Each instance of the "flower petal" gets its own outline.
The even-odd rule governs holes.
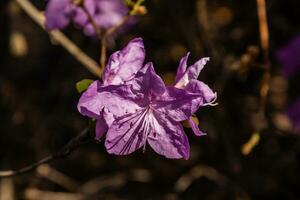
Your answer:
[[[148,137],[147,140],[149,144],[153,149],[157,153],[171,159],[177,159],[181,158],[188,159],[189,157],[190,148],[189,144],[188,139],[180,123],[168,118],[167,116],[163,116],[159,113],[153,112],[151,123],[151,129],[152,129],[151,133]]]
[[[143,42],[141,38],[136,38],[129,42],[128,44],[125,48],[112,54],[109,60],[105,70],[103,74],[103,79],[104,85],[119,85],[132,78],[137,72],[139,70],[143,67],[143,63],[145,58],[145,51]]]
[[[74,7],[72,4],[71,0],[50,0],[47,5],[45,13],[46,21],[45,25],[47,30],[50,30],[63,28],[68,25],[70,21],[72,16],[72,12],[74,11]]]
[[[186,72],[187,66],[187,61],[190,54],[190,52],[188,52],[186,56],[181,59],[177,70],[175,81],[177,83],[184,74]]]
[[[73,19],[73,20],[75,23],[77,25],[83,28],[89,24],[91,24],[87,14],[86,13],[81,7],[77,7],[76,9],[76,13]],[[93,18],[94,16],[96,11],[96,7],[95,0],[85,0],[84,3],[84,5],[86,9]],[[96,31],[94,30],[93,30],[94,32]]]
[[[78,105],[78,109],[81,114],[86,116],[95,118],[99,118],[103,110],[108,114],[111,113],[115,117],[123,116],[123,115],[136,112],[137,109],[140,109],[140,106],[135,102],[136,98],[135,94],[131,90],[131,86],[127,85],[117,86],[109,85],[111,86],[101,86],[101,83],[99,81],[95,81],[95,82],[91,84],[87,90],[83,93],[79,101]],[[107,118],[107,116],[103,117]]]
[[[191,116],[188,120],[188,122],[191,128],[196,136],[203,136],[207,134],[205,133],[204,133],[200,130],[198,126],[194,121]]]
[[[96,132],[95,139],[98,140],[102,138],[104,136],[108,129],[108,126],[102,114],[101,117],[98,118],[96,122]]]
[[[167,87],[167,92],[162,95],[153,103],[153,107],[158,111],[169,116],[171,118],[176,121],[183,121],[187,119],[194,114],[197,110],[203,103],[203,98],[201,95],[197,94],[189,93],[188,91],[180,89],[173,87]]]
[[[106,139],[105,144],[107,151],[112,154],[121,155],[127,155],[142,147],[146,143],[146,139],[145,135],[149,134],[150,129],[146,129],[146,122],[145,117],[147,113],[147,109],[140,109],[140,110],[132,114],[125,115],[119,118],[117,118],[109,128]]]
[[[88,17],[82,8],[76,8],[75,16],[74,16],[73,20],[76,25],[82,28],[83,27],[85,27],[88,23],[89,22]]]
[[[183,88],[188,84],[190,80],[195,79],[197,79],[201,71],[205,65],[209,60],[208,56],[199,60],[193,65],[188,68],[182,76],[176,83],[175,87],[179,88]]]
[[[203,82],[196,80],[191,80],[187,85],[185,89],[190,92],[196,94],[198,94],[202,96],[204,101],[203,100],[203,104],[207,104],[213,102],[217,98],[217,94],[214,92],[212,90],[208,85]]]
[[[99,81],[94,81],[82,95],[80,98],[77,106],[78,110],[82,115],[94,118],[98,118],[100,117],[104,106],[103,106],[101,97],[99,94],[98,89],[100,88],[101,84]]]
[[[96,2],[97,12],[94,18],[94,19],[99,26],[103,29],[107,29],[111,27],[115,26],[121,23],[124,17],[128,12],[128,9],[122,0],[99,0],[97,1]]]
[[[166,91],[166,87],[163,81],[160,76],[157,75],[155,71],[152,63],[150,62],[145,65],[137,74],[132,81],[131,81],[127,83],[132,85],[133,89],[136,93],[141,94],[146,98],[150,100],[154,99],[158,96],[162,95]]]

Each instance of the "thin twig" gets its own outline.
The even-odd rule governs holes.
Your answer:
[[[101,40],[101,30],[99,26],[97,24],[93,18],[93,17],[89,11],[85,6],[86,5],[82,5],[82,8],[88,17],[88,18],[92,25],[99,40]]]
[[[100,57],[101,68],[104,69],[106,65],[107,49],[106,45],[107,43],[107,39],[114,33],[119,29],[129,20],[130,16],[130,14],[127,14],[122,20],[120,23],[115,26],[112,27],[106,31],[102,37],[101,42],[101,59]]]
[[[37,167],[43,164],[52,162],[53,161],[59,159],[65,158],[77,149],[82,145],[92,140],[91,136],[89,134],[89,128],[85,128],[79,135],[72,139],[61,149],[57,152],[38,161],[32,164],[18,170],[16,170],[0,171],[0,177],[7,177],[14,176],[22,174],[29,172],[33,170]]]
[[[120,23],[115,26],[112,27],[105,31],[101,39],[101,56],[100,60],[101,66],[102,71],[104,69],[106,65],[107,55],[107,49],[106,45],[107,43],[107,39],[114,33],[123,26],[125,25],[132,15],[135,15],[140,7],[140,5],[145,1],[143,0],[138,0],[132,5],[132,9],[125,15]]]
[[[129,14],[128,14],[125,16],[124,17],[120,23],[115,26],[112,27],[106,31],[104,37],[106,37],[106,38],[113,34],[115,32],[125,24],[129,19],[131,15]]]
[[[89,11],[85,6],[86,5],[82,5],[82,7],[93,27],[95,31],[97,37],[100,42],[101,51],[100,58],[100,66],[102,70],[105,68],[106,58],[106,50],[105,48],[105,53],[103,53],[103,47],[107,48],[103,45],[105,45],[105,41],[102,36],[102,32],[100,28],[97,24],[93,18],[93,17]]]
[[[111,35],[124,25],[128,20],[130,18],[130,14],[129,13],[125,16],[124,17],[120,23],[115,26],[114,26],[107,30],[103,33],[100,28],[97,24],[93,18],[93,17],[87,8],[83,5],[81,5],[88,18],[92,25],[96,33],[97,38],[100,40],[101,44],[100,43],[101,49],[100,63],[101,69],[104,69],[106,65],[107,49],[107,40],[109,37]]]
[[[106,43],[106,39],[104,36],[101,40],[101,54],[100,58],[101,68],[104,69],[106,65],[107,53]]]
[[[61,32],[57,30],[56,30],[49,32],[50,36],[80,62],[83,66],[87,68],[90,72],[99,77],[101,77],[102,73],[102,69],[98,66],[97,62],[95,61],[87,55],[68,38]],[[16,0],[16,1],[21,8],[41,27],[45,30],[45,19],[43,14],[39,10],[35,8],[31,2],[27,0]]]
[[[260,93],[263,110],[265,110],[266,102],[269,89],[269,84],[271,75],[270,74],[270,68],[269,47],[269,32],[267,18],[266,4],[265,0],[257,0],[257,8],[259,23],[260,37],[261,47],[263,51],[263,57],[264,61],[263,62],[264,72]]]

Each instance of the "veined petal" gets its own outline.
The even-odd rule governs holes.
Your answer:
[[[201,71],[205,65],[209,60],[208,56],[199,60],[193,65],[188,68],[182,76],[176,83],[175,87],[179,88],[183,88],[188,84],[190,80],[195,79],[197,79]]]
[[[175,80],[176,84],[184,74],[186,72],[187,66],[187,61],[190,54],[190,52],[188,52],[186,56],[183,57],[180,61],[177,71]]]
[[[112,54],[109,60],[105,70],[103,74],[103,79],[104,85],[119,85],[132,78],[137,72],[139,70],[143,67],[145,56],[144,44],[141,38],[136,38],[129,42],[128,44],[125,48]]]
[[[186,90],[180,89],[173,87],[167,87],[167,91],[162,95],[154,102],[153,103],[153,107],[158,111],[169,116],[171,118],[176,121],[183,121],[187,119],[194,114],[197,110],[203,103],[203,98],[201,95],[197,94],[190,93]]]
[[[104,110],[107,115],[111,112],[114,117],[122,116],[126,114],[134,112],[141,107],[135,102],[136,98],[135,94],[131,90],[131,86],[127,85],[117,86],[109,85],[111,86],[101,86],[101,83],[98,81],[94,81],[89,87],[82,95],[77,106],[80,113],[86,116],[95,118],[99,118],[101,114]],[[103,117],[107,118],[106,115]]]
[[[147,140],[149,144],[153,149],[157,153],[171,159],[177,159],[181,158],[188,159],[189,157],[190,148],[189,144],[188,139],[180,123],[168,118],[167,116],[162,116],[160,113],[154,112],[151,116],[151,133],[148,137]]]
[[[213,92],[211,88],[206,84],[203,82],[196,80],[191,80],[187,85],[185,89],[190,92],[196,94],[198,94],[202,96],[204,101],[203,102],[204,105],[213,102],[217,97],[217,96],[216,92]]]
[[[102,111],[104,107],[102,103],[102,100],[100,95],[99,94],[98,90],[101,86],[101,85],[100,81],[94,81],[82,95],[80,98],[77,106],[78,110],[82,115],[94,118],[99,118],[101,115]]]
[[[106,86],[98,88],[98,99],[99,103],[98,104],[102,106],[106,109],[107,109],[107,113],[112,113],[115,118],[132,113],[134,113],[141,108],[139,104],[138,105],[139,99],[132,90],[130,85],[119,85],[121,86],[109,85],[111,86]]]
[[[188,120],[188,122],[191,128],[196,136],[203,136],[207,134],[205,133],[204,133],[200,130],[198,126],[194,121],[191,116]]]
[[[143,94],[144,98],[148,98],[150,100],[155,99],[156,97],[161,95],[165,93],[166,89],[166,87],[163,81],[160,76],[157,75],[155,71],[152,63],[150,62],[145,65],[137,74],[132,81],[128,82],[128,84],[131,84],[134,91],[138,94]]]
[[[71,19],[74,9],[74,4],[73,6],[71,0],[50,0],[47,5],[45,13],[46,21],[45,25],[47,30],[50,30],[63,28],[68,25]]]
[[[109,128],[106,139],[105,144],[107,151],[112,154],[121,155],[127,155],[142,147],[146,142],[146,137],[150,132],[150,128],[147,129],[147,120],[145,120],[147,113],[147,109],[141,109],[134,113],[126,115],[116,119],[113,123]]]
[[[105,143],[106,148],[109,153],[119,155],[127,155],[137,150],[146,145],[146,140],[155,152],[168,158],[176,159],[183,158],[188,159],[189,155],[189,145],[187,137],[184,132],[181,124],[165,117],[156,114],[148,108],[146,108],[138,111],[138,112],[121,117],[116,119],[108,131]]]

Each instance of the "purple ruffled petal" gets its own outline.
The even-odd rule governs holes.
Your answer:
[[[197,79],[201,71],[205,65],[209,60],[209,58],[205,57],[207,58],[203,58],[197,61],[194,65],[190,66],[180,78],[177,79],[179,79],[176,83],[175,87],[179,88],[183,88],[188,84],[190,80]]]
[[[188,52],[186,56],[183,57],[180,61],[177,71],[175,80],[176,84],[184,74],[186,72],[187,66],[187,61],[190,54],[190,52]]]
[[[159,113],[154,112],[152,116],[151,125],[152,130],[150,135],[149,135],[147,140],[149,144],[153,149],[157,153],[171,159],[177,159],[181,158],[188,159],[189,157],[190,148],[187,136],[185,134],[181,124],[172,120],[165,116],[163,116]]]
[[[197,94],[203,97],[203,104],[208,104],[212,102],[214,102],[217,97],[217,94],[211,90],[211,88],[206,84],[200,81],[196,80],[190,80],[185,89],[189,92],[195,94]]]
[[[125,115],[121,117],[116,119],[113,124],[109,128],[105,143],[106,148],[109,153],[119,155],[127,155],[142,147],[146,143],[146,139],[145,135],[149,134],[150,129],[147,129],[146,126],[147,121],[145,120],[147,113],[147,109],[140,109],[140,110],[132,114]]]
[[[134,77],[134,76],[143,66],[144,61],[145,57],[145,51],[143,41],[141,38],[136,38],[131,41],[128,44],[125,48],[120,51],[118,51],[111,55],[105,70],[103,74],[103,79],[104,85],[118,85],[123,83]]]
[[[203,136],[207,134],[205,133],[203,133],[199,128],[197,124],[193,121],[192,117],[191,116],[188,120],[188,122],[191,128],[196,136]]]
[[[98,81],[94,81],[82,95],[81,98],[80,98],[77,106],[78,110],[82,115],[87,116],[93,118],[99,118],[101,115],[102,111],[104,107],[102,103],[101,96],[100,96],[98,91],[101,86],[101,83]]]
[[[138,94],[142,96],[142,98],[148,99],[148,100],[152,101],[164,94],[166,90],[166,87],[162,79],[156,73],[153,67],[153,63],[148,63],[140,70],[132,81],[128,82],[128,84],[131,84],[134,91]]]
[[[203,104],[203,97],[197,94],[193,94],[188,92],[188,91],[172,87],[168,87],[166,93],[165,93],[158,99],[153,103],[153,107],[160,112],[165,114],[171,118],[176,121],[182,121],[186,120],[196,112],[199,107]]]
[[[103,110],[107,113],[112,113],[113,117],[118,117],[126,114],[135,112],[136,110],[140,108],[135,102],[136,97],[132,91],[130,85],[114,86],[101,86],[101,83],[98,81],[94,81],[89,87],[82,95],[77,106],[79,111],[82,115],[95,118],[99,118],[103,111]]]

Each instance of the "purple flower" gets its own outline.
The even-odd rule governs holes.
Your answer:
[[[295,37],[289,42],[289,43],[278,50],[276,56],[279,62],[281,63],[282,67],[282,72],[285,77],[290,78],[300,71],[300,35]]]
[[[191,101],[197,96],[191,96],[185,92],[167,88],[161,79],[155,72],[151,63],[148,63],[142,70],[138,72],[135,78],[131,81],[131,85],[125,87],[121,87],[112,92],[120,98],[128,101],[126,107],[131,107],[136,108],[132,111],[128,110],[124,111],[109,109],[115,106],[115,102],[110,100],[106,103],[106,107],[114,113],[117,117],[108,130],[105,145],[108,152],[117,155],[127,155],[142,147],[145,149],[147,142],[155,152],[168,158],[183,158],[187,159],[189,156],[189,145],[187,137],[183,130],[182,126],[179,121],[186,119],[191,113],[191,109],[186,109],[191,107]]]
[[[102,77],[103,83],[99,81],[95,81],[90,85],[88,89],[81,97],[78,104],[78,109],[80,113],[86,116],[97,119],[96,126],[96,139],[100,139],[106,132],[109,125],[113,122],[114,118],[112,114],[108,112],[109,111],[103,107],[105,106],[99,106],[97,101],[101,101],[101,95],[99,95],[99,90],[101,90],[107,86],[114,85],[118,85],[122,84],[126,81],[132,79],[135,75],[135,73],[143,67],[143,63],[145,58],[145,53],[144,46],[143,42],[141,38],[136,38],[129,42],[125,48],[120,51],[118,51],[111,55],[105,70]]]
[[[186,56],[181,59],[177,72],[175,82],[175,86],[176,88],[180,88],[185,90],[192,94],[199,95],[203,98],[198,98],[197,100],[201,106],[211,105],[215,105],[214,103],[216,100],[217,96],[209,87],[209,86],[202,82],[197,80],[198,77],[201,71],[205,65],[209,60],[209,58],[203,58],[199,60],[191,66],[187,68],[187,61],[190,53],[189,52]],[[192,119],[192,117],[189,117],[188,122],[193,131],[195,135],[199,136],[206,135],[206,134],[201,131],[197,125]]]
[[[175,159],[182,158],[188,159],[189,155],[189,143],[186,135],[180,122],[188,119],[196,112],[199,107],[212,102],[216,97],[206,85],[196,79],[200,72],[199,63],[187,69],[183,61],[179,68],[180,73],[178,74],[176,87],[166,87],[163,81],[155,72],[151,62],[142,67],[145,55],[144,49],[141,39],[135,39],[122,50],[115,53],[111,56],[103,76],[103,85],[99,81],[95,81],[82,96],[78,104],[78,109],[83,115],[97,119],[96,132],[96,137],[99,138],[108,130],[106,135],[105,144],[107,151],[112,154],[121,155],[127,155],[141,148],[145,150],[147,143],[157,153],[166,157]]]
[[[67,26],[72,21],[80,27],[84,29],[85,34],[89,36],[95,36],[96,32],[91,22],[83,8],[75,4],[76,1],[72,0],[49,0],[45,13],[46,19],[46,28],[49,30],[57,29],[61,29]],[[122,0],[84,0],[84,5],[83,5],[90,14],[99,28],[105,30],[117,25],[123,20],[124,16],[128,13],[128,9]]]
[[[147,64],[136,74],[135,78],[129,81],[125,85],[104,87],[98,94],[102,97],[99,99],[98,106],[107,108],[115,118],[112,124],[110,125],[106,136],[105,145],[108,152],[117,155],[127,155],[141,148],[145,149],[147,142],[155,152],[168,158],[183,158],[188,159],[189,155],[189,145],[187,137],[180,122],[189,118],[199,105],[197,99],[202,97],[198,95],[190,94],[184,90],[179,89],[172,87],[166,87],[163,81],[155,72],[151,62]]]

